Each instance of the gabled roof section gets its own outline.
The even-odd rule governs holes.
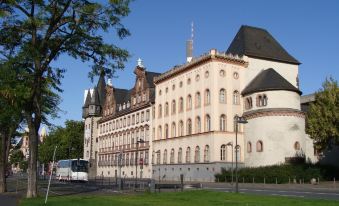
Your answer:
[[[266,91],[279,90],[283,90],[292,91],[298,93],[300,96],[302,92],[294,86],[283,77],[277,72],[274,69],[270,68],[271,69],[264,70],[257,75],[246,87],[242,92],[242,96],[258,92]]]
[[[149,86],[150,87],[152,88],[155,87],[154,82],[154,77],[156,77],[160,75],[161,75],[161,73],[151,72],[146,71],[146,79]]]
[[[234,55],[236,54],[240,56],[245,55],[250,57],[254,57],[259,58],[288,63],[300,65],[300,62],[288,53],[270,33],[264,29],[248,26],[243,25],[239,30],[226,52],[226,53],[230,53]]]

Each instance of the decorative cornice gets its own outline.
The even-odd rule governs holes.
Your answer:
[[[243,113],[243,118],[244,116],[247,120],[261,117],[272,116],[292,116],[301,118],[305,118],[305,113],[300,110],[289,108],[271,108],[267,109],[262,109],[251,111],[250,111]]]
[[[244,58],[237,55],[233,56],[232,54],[219,53],[215,50],[211,50],[211,52],[196,58],[193,58],[191,62],[188,62],[182,65],[174,67],[166,72],[154,78],[154,83],[156,84],[161,82],[167,79],[183,72],[201,64],[210,61],[222,61],[238,65],[243,65],[241,66],[247,67],[248,66],[248,62],[244,60]]]

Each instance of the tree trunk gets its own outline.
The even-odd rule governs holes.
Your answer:
[[[6,156],[7,151],[6,147],[7,149],[8,142],[7,144],[8,137],[5,133],[1,133],[0,135],[1,139],[1,145],[0,152],[1,150],[0,161],[0,193],[2,193],[6,192],[6,180],[5,173],[7,164],[7,160],[8,156]]]
[[[40,124],[38,125],[34,124],[33,119],[31,115],[28,115],[27,122],[28,122],[29,134],[29,149],[28,170],[28,179],[27,194],[27,198],[30,198],[37,197],[37,166],[38,146],[38,129],[39,131]]]

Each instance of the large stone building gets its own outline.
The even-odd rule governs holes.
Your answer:
[[[144,164],[142,173],[138,173],[138,177],[160,177],[166,180],[178,180],[181,173],[188,180],[213,181],[215,173],[220,172],[221,168],[230,168],[236,157],[241,166],[248,166],[252,167],[285,163],[296,157],[304,157],[314,162],[313,143],[305,133],[305,117],[300,108],[300,94],[298,76],[298,67],[300,63],[285,50],[266,30],[248,26],[242,26],[225,53],[213,49],[198,57],[188,56],[186,64],[174,67],[163,74],[147,72],[140,62],[135,70],[136,77],[135,86],[130,90],[117,89],[110,84],[106,85],[103,75],[100,77],[97,88],[85,92],[86,98],[83,108],[83,116],[85,120],[85,142],[84,157],[90,160],[95,175],[115,176],[121,169],[124,177],[135,177],[135,162]],[[237,115],[246,118],[248,123],[244,125],[239,124],[236,141],[236,127]]]

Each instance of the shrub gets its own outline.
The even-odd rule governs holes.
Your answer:
[[[256,183],[278,183],[278,184],[291,182],[292,184],[295,180],[297,182],[301,181],[309,183],[312,178],[318,178],[323,181],[332,181],[334,178],[339,179],[339,169],[335,167],[331,166],[327,166],[316,164],[310,164],[304,163],[302,164],[287,164],[267,166],[251,168],[242,168],[238,170],[238,178],[239,182],[253,183],[253,181]],[[215,175],[216,181],[225,182],[225,181],[230,182],[232,178],[231,170],[222,169],[221,173]],[[235,182],[235,171],[233,177]]]

